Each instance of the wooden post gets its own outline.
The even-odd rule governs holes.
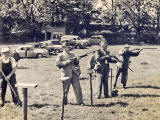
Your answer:
[[[28,88],[30,87],[34,87],[35,88],[39,85],[35,84],[30,84],[22,83],[18,83],[14,86],[18,87],[22,87],[23,97],[23,120],[27,120],[27,111],[28,97]]]
[[[23,119],[26,120],[27,120],[27,105],[28,101],[27,88],[22,88],[23,94]]]
[[[112,98],[112,76],[113,78],[112,73],[112,68],[110,68],[111,72],[111,84],[110,88],[111,96]]]
[[[90,96],[91,102],[91,107],[93,104],[93,99],[92,86],[92,74],[93,73],[89,74],[90,87],[90,92],[91,92]]]

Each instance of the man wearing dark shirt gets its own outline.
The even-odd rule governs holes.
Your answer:
[[[121,82],[123,84],[123,88],[126,88],[127,79],[128,75],[128,70],[130,62],[130,60],[129,62],[130,57],[138,56],[141,50],[140,50],[136,52],[129,51],[130,46],[129,45],[125,45],[123,50],[120,50],[119,52],[119,56],[120,62],[117,63],[118,68],[116,76],[116,79],[114,84],[114,88],[116,88],[117,81],[120,74],[121,73],[122,73]]]
[[[104,96],[105,98],[109,97],[108,90],[108,84],[109,68],[109,63],[114,63],[118,62],[110,57],[110,53],[107,49],[108,44],[107,41],[101,41],[101,48],[97,51],[96,52],[94,56],[93,55],[89,62],[90,70],[93,69],[96,71],[96,75],[97,89],[96,96],[98,99],[101,97],[102,89],[102,85],[104,89]]]

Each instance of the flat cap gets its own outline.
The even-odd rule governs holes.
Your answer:
[[[126,45],[125,43],[124,48],[129,48],[130,47],[127,43]]]
[[[7,48],[3,48],[1,49],[1,53],[9,52],[10,50],[8,47]]]

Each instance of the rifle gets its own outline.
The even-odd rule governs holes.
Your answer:
[[[96,50],[93,51],[89,52],[88,52],[82,55],[75,57],[69,59],[72,60],[73,60],[75,64],[76,64],[78,60],[82,59],[84,57],[88,56],[90,54],[95,52],[99,50],[100,49]]]
[[[158,49],[156,48],[136,48],[129,51],[141,50],[139,51],[141,51],[145,49]]]
[[[7,83],[12,91],[14,93],[15,97],[19,97],[18,96],[11,85],[7,79]],[[3,71],[1,69],[0,71],[5,79],[5,77],[6,77]]]

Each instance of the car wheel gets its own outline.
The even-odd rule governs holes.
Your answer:
[[[38,55],[37,53],[37,58],[43,58],[43,56],[40,52]]]

